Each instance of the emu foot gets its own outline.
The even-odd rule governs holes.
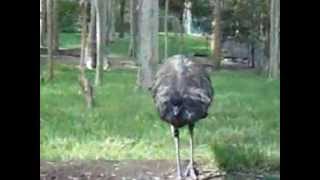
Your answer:
[[[184,177],[188,177],[194,180],[198,180],[198,176],[199,174],[196,168],[195,169],[191,163],[187,166],[187,168],[184,174]]]

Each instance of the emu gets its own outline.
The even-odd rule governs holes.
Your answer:
[[[194,167],[193,154],[193,130],[196,122],[208,116],[207,111],[212,102],[214,92],[209,75],[206,70],[206,66],[195,62],[190,58],[183,55],[176,55],[167,59],[167,61],[159,69],[155,77],[153,85],[151,89],[154,102],[161,119],[162,120],[170,124],[175,143],[177,167],[177,178],[181,179],[188,176],[194,179],[197,179],[197,173]],[[179,147],[180,147],[179,140],[179,129],[187,125],[188,126],[190,138],[189,140],[190,144],[190,162],[183,175],[181,171]]]

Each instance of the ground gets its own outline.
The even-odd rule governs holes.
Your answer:
[[[174,180],[176,175],[175,168],[176,166],[175,161],[161,160],[138,160],[116,161],[99,160],[91,161],[81,161],[76,161],[57,162],[53,161],[40,161],[40,180],[56,179],[59,180],[99,180],[134,180],[132,179],[141,180]],[[263,180],[280,179],[279,175],[259,175],[239,173],[233,173],[227,174],[216,169],[199,169],[199,180]],[[182,161],[183,169],[186,168],[188,161]]]

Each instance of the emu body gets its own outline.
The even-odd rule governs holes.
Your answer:
[[[197,121],[206,117],[208,109],[212,101],[213,91],[209,75],[207,74],[203,65],[197,64],[190,59],[182,55],[176,55],[168,59],[166,63],[162,65],[156,75],[154,84],[152,88],[153,98],[161,119],[173,125],[174,127],[179,128],[189,124],[195,123]]]
[[[212,86],[210,78],[207,72],[204,65],[196,63],[192,59],[182,55],[176,55],[167,59],[166,63],[161,66],[156,75],[152,90],[153,98],[158,112],[162,120],[170,124],[175,141],[177,158],[177,172],[178,178],[182,178],[180,166],[179,143],[179,128],[188,125],[190,134],[190,163],[185,173],[185,176],[190,176],[196,180],[196,173],[193,164],[193,128],[195,123],[201,119],[207,117],[207,111],[212,102],[214,92]]]

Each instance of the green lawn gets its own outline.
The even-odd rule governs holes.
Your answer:
[[[178,34],[178,36],[173,33],[169,33],[168,44],[168,56],[180,53],[179,50],[180,44],[182,44],[182,53],[192,53],[190,52],[197,53],[204,53],[209,54],[208,45],[208,44],[205,38],[197,37],[190,36],[184,35],[184,43],[181,43],[179,36]],[[60,36],[61,40],[60,42],[60,46],[64,48],[69,48],[80,47],[80,34],[78,33],[61,33]],[[129,38],[124,38],[118,40],[111,44],[109,48],[107,48],[112,54],[116,54],[120,55],[127,56],[128,52],[129,40]],[[164,35],[163,33],[159,33],[159,58],[163,60],[164,52]]]
[[[95,90],[96,107],[92,110],[86,110],[83,97],[79,94],[78,75],[78,70],[64,65],[57,65],[55,71],[55,78],[51,83],[41,83],[41,98],[40,115],[41,119],[40,140],[41,159],[59,160],[78,159],[175,159],[175,151],[169,126],[160,120],[155,110],[151,97],[148,93],[135,90],[136,72],[127,70],[113,70],[104,74],[104,85]],[[210,107],[209,117],[201,121],[196,125],[195,134],[195,152],[196,160],[205,161],[219,166],[227,170],[238,170],[259,169],[280,170],[280,142],[279,135],[280,127],[279,118],[280,104],[279,81],[269,81],[249,71],[219,71],[211,75],[216,93],[214,105]],[[182,159],[188,158],[188,132],[185,128],[182,132]],[[67,47],[77,40],[70,38],[68,42],[63,42]],[[94,72],[89,72],[89,78],[94,79]]]

